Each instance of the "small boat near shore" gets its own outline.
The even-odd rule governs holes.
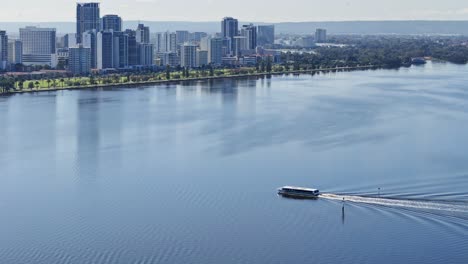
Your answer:
[[[308,199],[315,199],[319,197],[320,193],[321,192],[317,189],[308,188],[289,186],[283,186],[285,187],[278,188],[278,194],[287,197],[297,198]]]

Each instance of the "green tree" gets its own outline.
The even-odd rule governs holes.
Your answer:
[[[168,65],[166,67],[166,79],[169,80],[171,79],[171,67],[172,66]]]
[[[273,72],[272,71],[272,60],[271,56],[268,56],[266,64],[266,71],[269,73]]]
[[[260,72],[265,72],[266,70],[266,64],[264,60],[262,60],[260,64]]]
[[[210,65],[209,68],[209,76],[213,77],[214,75],[214,69],[212,65]]]

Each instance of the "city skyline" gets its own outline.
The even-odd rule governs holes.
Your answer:
[[[236,5],[230,5],[227,13],[226,8],[230,2],[226,1],[201,0],[194,2],[183,2],[184,8],[180,8],[181,3],[168,1],[150,0],[103,0],[95,2],[101,3],[101,15],[118,14],[125,20],[170,21],[191,21],[195,22],[210,21],[218,21],[220,14],[224,14],[235,17],[242,21],[273,23],[283,22],[318,21],[380,20],[468,20],[468,4],[462,0],[433,1],[413,0],[398,0],[385,2],[368,0],[332,0],[325,2],[314,0],[295,0],[287,6],[281,5],[275,5],[265,0],[260,0],[253,2],[245,0],[238,0]],[[2,3],[2,17],[0,22],[68,22],[73,21],[75,9],[71,7],[78,1],[70,0],[43,0],[39,2],[30,0],[19,0]],[[48,12],[43,6],[52,6],[54,10],[60,10],[61,12]],[[284,11],[290,9],[289,13]]]

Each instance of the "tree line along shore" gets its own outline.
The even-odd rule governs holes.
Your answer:
[[[116,74],[100,76],[78,77],[45,78],[34,80],[24,80],[14,77],[0,79],[0,93],[7,94],[24,93],[46,91],[99,88],[108,87],[135,86],[149,84],[155,84],[174,83],[182,81],[196,81],[220,79],[234,78],[257,77],[272,75],[295,74],[327,72],[346,71],[370,69],[374,69],[379,67],[372,65],[358,65],[354,66],[330,67],[281,67],[274,66],[270,69],[252,68],[205,70],[192,70],[184,69],[181,71],[170,71],[155,73],[148,73]],[[5,85],[5,81],[10,82]],[[5,89],[7,86],[12,88]]]

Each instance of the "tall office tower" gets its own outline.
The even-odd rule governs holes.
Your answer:
[[[211,38],[212,37],[206,36],[204,38],[203,36],[199,42],[199,45],[201,50],[205,50],[208,51],[209,43],[209,42]]]
[[[153,61],[153,57],[154,52],[153,49],[153,45],[148,43],[137,43],[138,57],[138,65],[145,66],[150,66],[154,64]]]
[[[114,52],[114,58],[113,65],[114,63],[114,68],[126,68],[129,66],[128,59],[128,35],[123,32],[113,32],[114,40],[113,46]]]
[[[73,74],[76,75],[89,74],[91,71],[91,50],[92,49],[83,47],[83,45],[79,45],[74,47],[69,48],[68,70]]]
[[[221,38],[213,38],[209,40],[208,55],[208,62],[216,65],[220,65],[222,63],[223,51],[223,39]]]
[[[181,46],[181,66],[184,67],[193,68],[197,66],[197,45],[187,43]]]
[[[258,26],[257,43],[257,45],[262,46],[268,45],[272,45],[274,44],[275,36],[275,26],[273,25],[264,25],[262,26]]]
[[[189,37],[189,41],[193,41],[197,42],[201,41],[201,39],[208,36],[208,34],[204,32],[192,32],[194,33],[190,33]]]
[[[248,50],[252,50],[256,49],[257,45],[257,27],[252,24],[248,24],[250,25],[245,25],[243,26],[241,31],[241,35],[245,37],[247,42],[247,48]]]
[[[101,22],[101,30],[105,30],[122,31],[122,18],[117,15],[106,15],[102,17]]]
[[[161,60],[162,61],[162,65],[167,66],[175,67],[179,65],[180,65],[180,60],[178,54],[175,52],[161,52],[163,53],[159,53],[158,56]]]
[[[176,39],[177,45],[181,45],[189,41],[189,37],[190,35],[188,31],[176,31]]]
[[[64,48],[74,47],[75,46],[78,44],[77,39],[77,38],[76,34],[67,34],[63,37],[64,39]]]
[[[20,28],[20,39],[23,44],[23,64],[28,65],[48,65],[54,67],[56,64],[55,56],[56,48],[56,29],[52,28],[47,28],[28,27],[24,28]]]
[[[163,47],[164,37],[164,33],[156,33],[152,39],[151,37],[151,44],[152,42],[154,49],[154,54],[164,52]]]
[[[232,52],[234,49],[234,41],[232,41],[234,37],[239,35],[238,22],[238,20],[231,17],[225,17],[224,19],[223,17],[222,25],[221,29],[222,37],[227,38],[231,40],[231,45],[229,48],[229,52]]]
[[[235,44],[234,41],[234,39],[228,38],[222,38],[223,44],[222,51],[222,55],[223,57],[228,56],[230,56],[233,52],[232,46],[233,48]]]
[[[205,66],[209,64],[208,61],[208,52],[207,50],[203,50],[197,49],[196,54],[196,67],[201,67]]]
[[[114,54],[113,56],[114,50],[114,39],[113,32],[109,31],[103,31],[97,33],[97,69],[108,69],[113,68],[114,64]]]
[[[77,3],[77,10],[76,15],[77,23],[76,21],[77,31],[77,43],[81,43],[82,39],[82,34],[87,31],[92,30],[100,30],[100,10],[99,3]]]
[[[244,36],[235,36],[234,39],[234,50],[233,55],[238,57],[242,55],[243,51],[248,50],[248,42],[246,37]]]
[[[130,66],[134,66],[139,65],[139,58],[140,56],[138,48],[138,44],[136,40],[136,31],[128,29],[124,32],[128,35],[128,65]]]
[[[95,30],[91,30],[83,33],[82,39],[82,43],[84,48],[90,48],[91,50],[91,68],[97,68],[97,31]]]
[[[136,41],[139,43],[150,43],[150,31],[149,27],[145,26],[143,25],[145,24],[138,24],[138,26],[136,30]]]
[[[8,60],[8,36],[6,32],[7,31],[0,31],[0,68],[1,70],[5,70],[7,68]]]
[[[326,42],[327,40],[327,33],[326,29],[316,29],[315,36],[315,42],[320,43]]]
[[[163,40],[163,44],[162,46],[163,52],[177,52],[177,37],[176,33],[166,32],[163,35],[164,39]]]
[[[23,51],[22,42],[19,40],[9,40],[8,45],[8,63],[11,64],[22,64],[22,57]],[[1,32],[0,34],[1,36]]]

